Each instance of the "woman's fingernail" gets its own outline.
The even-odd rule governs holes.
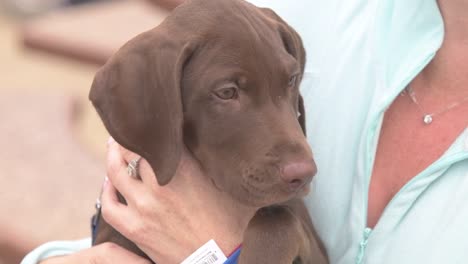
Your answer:
[[[114,141],[113,137],[109,137],[109,138],[107,142],[108,147],[110,144],[114,142]]]
[[[104,180],[103,187],[103,188],[106,187],[109,182],[109,178],[106,176]]]

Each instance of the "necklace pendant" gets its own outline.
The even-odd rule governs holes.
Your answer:
[[[425,115],[423,119],[424,124],[427,125],[431,124],[433,120],[432,116],[428,114],[429,115]]]

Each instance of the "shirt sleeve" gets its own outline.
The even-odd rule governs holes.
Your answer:
[[[86,239],[71,241],[55,241],[46,243],[38,247],[25,256],[25,257],[20,264],[36,264],[45,259],[52,257],[72,254],[81,250],[86,249],[91,247],[91,238],[86,238]]]

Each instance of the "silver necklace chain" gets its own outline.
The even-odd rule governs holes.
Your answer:
[[[461,105],[466,102],[468,102],[468,96],[459,101],[451,103],[446,107],[438,111],[431,113],[427,113],[422,107],[418,101],[415,93],[411,86],[407,86],[403,92],[403,94],[408,94],[413,103],[416,104],[416,105],[423,116],[423,122],[426,126],[432,123],[435,116],[442,114],[448,111]]]

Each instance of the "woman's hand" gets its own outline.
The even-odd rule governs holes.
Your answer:
[[[73,254],[63,256],[53,257],[40,262],[40,264],[126,264],[130,263],[135,264],[150,264],[150,261],[139,256],[119,246],[112,243],[104,243],[93,247],[77,252]]]
[[[127,173],[127,163],[139,156],[121,147],[115,141],[110,140],[108,146],[108,162],[107,172],[109,178],[104,185],[102,197],[102,211],[104,219],[119,232],[132,241],[155,262],[168,264],[181,262],[202,245],[211,239],[215,240],[224,252],[228,253],[237,246],[241,239],[243,230],[237,230],[235,226],[228,226],[224,218],[225,208],[218,205],[217,196],[210,191],[211,184],[203,176],[196,162],[186,155],[183,157],[175,176],[169,184],[162,187],[158,185],[156,178],[149,164],[143,158],[139,163],[138,170],[141,180],[130,177]],[[126,200],[127,205],[120,203],[117,197],[117,189]]]

